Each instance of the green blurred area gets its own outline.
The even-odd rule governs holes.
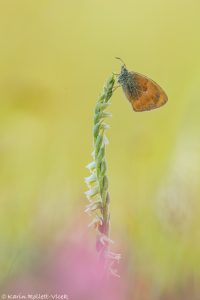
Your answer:
[[[39,1],[0,1],[0,197],[1,201],[0,220],[0,233],[1,239],[0,256],[1,280],[10,276],[14,271],[21,270],[38,258],[41,249],[47,249],[53,240],[63,238],[69,224],[82,214],[86,201],[83,193],[86,189],[83,178],[88,175],[85,165],[91,161],[92,139],[92,122],[94,105],[104,83],[111,72],[119,72],[121,64],[113,58],[118,55],[125,61],[129,69],[147,75],[161,85],[167,92],[169,99],[167,105],[160,109],[146,113],[134,113],[120,88],[113,94],[111,110],[114,117],[110,120],[111,128],[108,135],[110,143],[107,148],[107,153],[111,200],[112,228],[112,236],[116,240],[122,240],[130,245],[130,255],[129,259],[161,286],[170,285],[193,275],[200,276],[200,206],[199,202],[200,150],[199,132],[200,128],[200,103],[199,99],[200,73],[199,1],[162,0],[122,1],[94,1],[90,0],[78,1],[47,0]]]

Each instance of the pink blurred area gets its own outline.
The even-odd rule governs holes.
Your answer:
[[[112,276],[106,278],[102,276],[103,268],[99,262],[98,256],[95,249],[95,239],[93,245],[89,238],[90,234],[82,226],[76,227],[75,225],[73,234],[69,237],[69,233],[67,231],[68,237],[65,242],[58,246],[52,251],[50,255],[44,256],[41,262],[34,268],[23,274],[16,276],[3,288],[1,292],[6,293],[24,295],[52,294],[63,295],[67,295],[71,299],[81,300],[86,299],[93,299],[98,300],[103,299],[116,300],[125,299],[127,298],[126,294],[128,289],[124,267],[123,262],[119,264],[118,271],[121,276],[120,278]]]
[[[41,299],[42,295],[56,295],[59,297],[69,297],[62,299],[67,300],[190,300],[199,300],[199,287],[191,277],[188,281],[179,286],[169,288],[162,290],[154,283],[144,273],[139,271],[138,268],[132,269],[131,262],[130,252],[134,257],[134,253],[129,250],[127,245],[122,244],[118,244],[122,255],[122,259],[117,267],[120,278],[113,276],[106,278],[102,276],[103,268],[99,261],[95,248],[95,238],[93,229],[86,231],[85,220],[81,220],[80,224],[74,224],[70,229],[66,231],[66,237],[65,241],[56,246],[52,247],[52,251],[43,254],[41,260],[27,271],[23,271],[14,277],[0,290],[1,294],[12,295],[18,295],[21,297],[31,295],[37,299]]]

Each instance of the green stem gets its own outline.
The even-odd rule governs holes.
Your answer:
[[[94,161],[88,165],[91,175],[85,179],[89,189],[86,194],[90,202],[86,209],[87,212],[95,212],[95,217],[92,223],[95,224],[97,231],[97,237],[96,246],[97,250],[100,254],[100,256],[106,263],[108,257],[112,257],[112,260],[116,259],[119,260],[119,255],[109,252],[109,246],[110,242],[113,242],[109,239],[110,219],[110,213],[109,208],[110,198],[108,189],[107,165],[106,160],[105,153],[107,141],[105,134],[106,129],[110,127],[104,122],[106,117],[111,117],[110,113],[105,111],[110,104],[110,99],[112,95],[115,81],[114,74],[108,80],[105,85],[102,94],[100,95],[95,107],[94,119],[93,134],[93,145],[94,149],[92,154]]]

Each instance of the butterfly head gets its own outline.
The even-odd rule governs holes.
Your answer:
[[[126,67],[124,66],[126,65],[122,65],[120,74],[119,75],[117,79],[118,83],[123,86],[127,81],[129,74],[129,73]]]
[[[127,80],[129,76],[129,71],[128,71],[124,62],[121,58],[117,57],[115,58],[118,59],[122,62],[121,71],[119,75],[118,76],[117,80],[119,84],[123,86],[124,85],[127,83]]]

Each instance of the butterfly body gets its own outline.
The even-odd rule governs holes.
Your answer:
[[[134,111],[139,112],[151,110],[159,107],[165,104],[168,99],[166,94],[162,88],[159,85],[149,78],[141,74],[134,72],[129,72],[124,64],[118,77],[118,82],[121,86],[127,98],[130,102]]]

